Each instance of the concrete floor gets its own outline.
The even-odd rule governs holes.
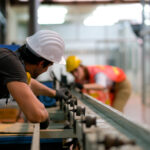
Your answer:
[[[124,109],[124,114],[129,118],[140,124],[142,124],[142,125],[150,127],[150,107],[146,106],[145,106],[142,104],[140,96],[136,95],[137,94],[132,94],[127,103]]]

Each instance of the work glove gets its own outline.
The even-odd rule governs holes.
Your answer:
[[[83,85],[80,83],[75,83],[75,87],[80,89],[81,91],[83,89]]]
[[[64,99],[65,101],[69,99],[70,97],[71,99],[71,94],[67,88],[62,88],[58,90],[56,90],[56,94],[55,98],[58,100],[59,99],[60,100]]]
[[[77,88],[81,90],[83,89],[83,85],[79,83],[72,83],[68,85],[68,88],[73,88],[71,89],[76,88]]]
[[[48,120],[50,119],[46,119],[46,120],[40,123],[40,129],[46,129],[48,126],[50,121]]]
[[[66,87],[70,88],[74,89],[72,88],[77,88],[81,90],[83,89],[83,85],[79,83],[71,83]]]

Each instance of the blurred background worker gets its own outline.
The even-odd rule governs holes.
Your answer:
[[[53,66],[53,63],[65,64],[65,60],[63,56],[64,54],[64,42],[58,33],[50,30],[41,30],[31,36],[26,38],[26,43],[22,46],[15,52],[13,52],[7,49],[3,48],[0,49],[0,98],[5,98],[9,97],[9,92],[13,98],[14,98],[25,115],[30,122],[41,122],[41,128],[44,128],[48,126],[48,120],[49,118],[48,113],[43,104],[38,100],[36,96],[40,95],[44,95],[46,96],[66,99],[68,95],[65,95],[66,89],[54,90],[47,87],[42,84],[34,79],[39,75],[47,70],[49,66]]]
[[[92,96],[96,98],[104,103],[109,105],[122,112],[125,105],[131,93],[131,88],[130,83],[127,78],[123,70],[117,67],[106,65],[105,65],[85,66],[81,64],[81,60],[78,57],[74,56],[69,56],[67,59],[66,69],[69,72],[74,76],[76,84],[75,82],[74,86],[75,86]]]

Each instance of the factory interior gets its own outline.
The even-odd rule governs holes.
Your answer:
[[[0,84],[4,84],[10,94],[9,97],[1,97],[3,90],[0,85],[0,150],[6,150],[10,149],[15,150],[106,150],[150,150],[150,43],[150,0],[0,0]],[[34,80],[42,85],[55,91],[55,96],[41,95],[36,95],[30,84],[25,84],[23,80],[14,79],[6,82],[4,76],[8,76],[3,70],[13,69],[13,63],[7,61],[6,65],[2,63],[4,56],[3,52],[8,51],[17,55],[14,51],[21,50],[23,44],[29,51],[37,56],[47,60],[48,56],[55,52],[58,57],[60,54],[55,47],[46,56],[42,56],[30,47],[29,43],[39,31],[50,31],[55,36],[53,40],[56,38],[62,38],[64,42],[64,52],[62,57],[64,56],[66,63],[60,64],[50,60],[51,66],[34,78],[30,72],[30,81]],[[34,95],[34,99],[38,100],[48,114],[48,124],[46,128],[42,129],[41,125],[44,121],[32,121],[32,107],[30,103],[26,103],[28,108],[22,105],[20,99],[24,99],[25,94],[18,94],[27,90],[22,88],[17,87],[18,81],[28,86]],[[126,79],[130,85],[124,95],[120,96],[120,101],[116,107],[115,103],[116,93],[122,88],[121,85]],[[111,85],[107,87],[102,85],[99,79],[100,73],[95,74],[96,68],[102,71],[101,75],[108,76]],[[83,68],[86,77],[85,81],[76,74],[79,68]],[[43,43],[37,40],[34,41],[37,49],[45,42],[43,36]],[[79,62],[76,67],[69,71],[69,67],[73,68],[73,64],[74,58]],[[91,89],[87,86],[98,84],[101,89]],[[26,62],[21,62],[25,73],[27,72]],[[117,78],[119,73],[122,74],[122,79],[113,79],[113,75]],[[99,92],[101,99],[96,98],[94,91]],[[89,74],[90,66],[94,66],[95,70]],[[16,86],[9,87],[16,82]],[[112,101],[107,103],[109,97]],[[20,96],[15,97],[15,92]],[[126,99],[124,104],[120,102]],[[56,37],[55,33],[59,33]],[[66,100],[63,96],[67,96]],[[65,92],[60,89],[65,89]],[[28,73],[26,78],[28,79]],[[60,91],[65,93],[59,93]]]

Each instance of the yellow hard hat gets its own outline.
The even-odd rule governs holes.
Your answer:
[[[66,68],[68,72],[70,72],[77,68],[78,68],[79,64],[80,66],[81,61],[78,57],[74,56],[69,56],[66,61]]]

